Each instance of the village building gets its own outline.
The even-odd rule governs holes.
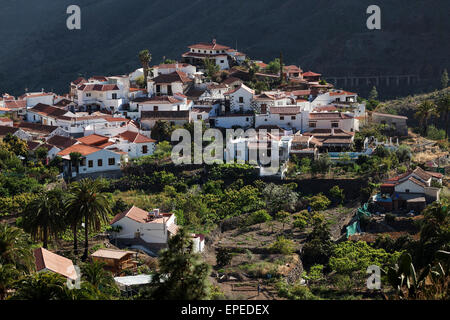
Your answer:
[[[138,158],[142,156],[146,156],[151,155],[154,153],[156,145],[156,140],[147,137],[137,132],[130,131],[126,131],[112,138],[114,142],[114,147],[127,153],[130,159]]]
[[[419,167],[415,169],[407,172],[401,175],[386,180],[381,184],[379,193],[373,197],[374,202],[381,206],[387,211],[412,210],[420,212],[424,209],[426,205],[434,201],[439,201],[439,197],[441,189],[440,187],[435,187],[432,185],[432,181],[441,181],[443,175],[439,173],[426,171]]]
[[[408,118],[409,117],[396,115],[373,112],[371,115],[371,119],[373,123],[387,125],[392,132],[400,136],[408,136],[408,131],[407,122]]]
[[[31,135],[21,129],[16,127],[6,126],[0,124],[0,139],[2,139],[2,140],[9,134],[10,134],[19,138],[26,141],[30,141],[34,138]]]
[[[163,75],[172,73],[176,71],[180,71],[187,75],[188,76],[193,76],[195,75],[197,71],[195,66],[185,63],[181,63],[175,62],[177,63],[169,64],[161,64],[153,66],[152,70],[153,72],[153,78],[155,78],[160,75]]]
[[[136,272],[137,268],[137,262],[134,258],[136,252],[130,251],[103,248],[98,250],[91,254],[91,257],[93,261],[99,262],[104,264],[103,268],[109,271],[115,275],[119,275],[127,271]]]
[[[149,97],[164,95],[171,96],[175,94],[183,94],[193,85],[193,79],[189,78],[187,74],[179,70],[166,74],[161,74],[151,79],[147,79],[147,88]]]
[[[37,272],[52,272],[60,275],[66,278],[74,281],[78,279],[78,275],[72,261],[62,256],[56,254],[44,248],[38,248],[33,251],[33,253],[35,260],[35,267]]]
[[[335,151],[339,152],[347,150],[350,150],[353,145],[354,137],[354,132],[350,132],[340,129],[331,128],[333,129],[315,129],[311,131],[303,133],[303,136],[311,136],[321,143],[316,145],[320,152],[331,152]]]
[[[176,223],[176,216],[172,213],[162,213],[158,208],[151,211],[147,211],[134,206],[124,212],[116,215],[110,223],[111,227],[119,227],[119,231],[114,233],[113,237],[122,242],[128,244],[142,244],[146,245],[150,248],[157,250],[167,247],[167,242],[169,238],[177,233],[179,228]]]
[[[18,100],[22,100],[26,101],[26,109],[32,108],[38,104],[40,104],[53,105],[54,99],[56,95],[53,93],[47,93],[43,91],[42,92],[26,93],[18,98]]]
[[[199,43],[188,46],[189,50],[182,55],[182,61],[189,64],[201,67],[204,67],[204,60],[208,59],[220,67],[221,70],[228,69],[230,68],[229,57],[227,50],[231,49],[230,47],[218,44],[217,44],[215,39],[210,43]]]

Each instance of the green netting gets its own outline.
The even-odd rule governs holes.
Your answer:
[[[359,221],[355,221],[354,223],[348,226],[347,225],[346,231],[347,229],[347,238],[352,235],[358,233],[360,230],[359,225]]]

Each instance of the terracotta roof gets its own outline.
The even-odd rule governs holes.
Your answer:
[[[54,93],[39,92],[37,93],[26,93],[23,95],[18,98],[20,99],[32,98],[36,97],[47,96],[54,95]]]
[[[244,82],[240,79],[235,77],[232,77],[232,76],[222,81],[222,85],[223,84],[229,85],[235,82],[240,82],[240,83]]]
[[[12,109],[25,108],[26,106],[26,100],[12,100],[8,101],[4,101],[4,106],[7,108]]]
[[[309,96],[311,94],[311,90],[293,90],[295,91],[290,91],[285,93],[291,94],[295,96]]]
[[[337,111],[337,110],[336,106],[332,106],[331,105],[327,106],[321,106],[315,107],[313,111],[318,112],[326,112]]]
[[[313,71],[309,71],[302,74],[304,77],[310,77],[321,76],[321,74],[312,72]]]
[[[171,235],[175,235],[177,234],[179,230],[179,226],[175,225],[177,224],[172,224],[170,225],[169,225],[167,229],[168,229],[169,233],[173,234]]]
[[[443,178],[443,174],[436,172],[426,171],[426,173],[435,178],[439,179]]]
[[[104,81],[108,81],[107,77],[103,76],[93,76],[89,78],[89,80]]]
[[[9,122],[13,122],[13,120],[9,118],[5,117],[0,117],[0,122],[9,123]]]
[[[9,133],[12,134],[16,133],[19,129],[15,127],[5,126],[0,125],[0,136],[5,136]]]
[[[78,78],[72,82],[73,84],[77,85],[81,83],[87,82],[87,80],[82,77],[80,77]]]
[[[33,112],[41,115],[48,116],[54,116],[56,117],[65,115],[68,111],[65,110],[57,107],[44,104],[40,103],[38,103],[38,104],[28,110],[28,112]]]
[[[296,106],[291,106],[293,107],[270,107],[270,113],[273,114],[288,114],[290,115],[295,114],[299,114],[300,112],[300,107]]]
[[[176,82],[180,82],[184,83],[192,81],[187,75],[187,74],[179,70],[177,70],[173,72],[168,74],[162,74],[152,79],[155,83],[160,83],[164,84]]]
[[[91,135],[79,138],[76,140],[84,144],[94,146],[98,146],[107,142],[108,142],[109,138],[108,137],[96,134],[91,134]]]
[[[14,126],[31,133],[36,133],[49,134],[59,128],[56,126],[43,125],[43,124],[27,122],[20,122],[16,124],[14,124]]]
[[[140,223],[163,223],[166,219],[172,215],[171,213],[161,213],[159,214],[163,217],[154,219],[149,219],[149,212],[139,208],[133,205],[130,209],[122,213],[116,215],[110,223],[111,224],[113,224],[119,221],[125,217],[129,217],[128,218]]]
[[[177,68],[182,68],[187,67],[192,65],[185,63],[176,63],[174,64],[162,64],[156,65],[152,68],[165,69],[173,69],[179,67]]]
[[[189,113],[188,109],[183,111],[145,111],[141,112],[141,118],[144,119],[189,119]]]
[[[240,89],[242,88],[252,93],[253,95],[255,92],[255,91],[244,84],[242,82],[241,85],[238,87],[234,89],[230,90],[225,93],[225,95],[228,95],[236,92]]]
[[[77,90],[86,91],[106,91],[119,90],[119,87],[115,84],[83,84],[77,88],[79,89]]]
[[[69,147],[77,143],[77,140],[69,137],[66,137],[58,135],[55,135],[50,138],[47,141],[48,144],[52,145],[61,149],[64,149]]]
[[[409,180],[410,181],[417,185],[418,185],[425,188],[426,187],[428,186],[423,182],[411,176],[412,177],[410,177],[406,180],[398,183],[398,185],[399,185]]]
[[[51,252],[43,248],[36,248],[33,253],[35,258],[35,265],[37,271],[45,270],[49,270],[70,279],[75,280],[77,279],[77,275],[72,261],[64,257]]]
[[[210,43],[199,43],[187,46],[190,48],[196,49],[211,50],[226,50],[230,49],[230,47],[218,44],[214,42]]]
[[[57,106],[61,106],[64,107],[72,103],[72,101],[64,98],[65,99],[62,99],[58,102],[53,105]]]
[[[127,251],[111,249],[100,249],[90,255],[92,256],[90,257],[106,258],[108,259],[119,260],[128,255],[136,253],[132,251]]]
[[[354,118],[346,114],[339,112],[319,112],[317,113],[311,113],[309,114],[309,118],[312,120],[335,120],[348,119],[352,119]]]
[[[169,104],[182,103],[182,101],[172,96],[162,95],[164,96],[155,96],[150,98],[146,97],[140,97],[133,100],[133,102],[144,103],[146,102],[164,104]]]
[[[261,62],[255,62],[255,66],[256,65],[262,69],[266,68],[268,65],[268,64]]]
[[[68,155],[73,152],[77,152],[85,156],[96,152],[102,150],[101,148],[86,145],[82,144],[75,144],[63,150],[58,153],[59,156],[64,156]]]
[[[431,177],[431,175],[427,172],[421,168],[419,167],[417,167],[417,168],[413,170],[413,173],[420,177],[422,179],[426,181],[428,181]]]
[[[341,90],[339,91],[330,91],[329,94],[331,96],[348,95],[356,95],[356,93],[354,93],[346,91]]]
[[[39,142],[31,141],[26,141],[28,150],[34,150],[38,148],[41,144]]]
[[[143,135],[137,132],[130,131],[126,131],[116,136],[126,140],[133,143],[147,143],[156,142],[156,140],[154,140]]]

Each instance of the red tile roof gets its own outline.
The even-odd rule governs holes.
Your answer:
[[[108,137],[96,134],[91,134],[91,135],[79,138],[77,140],[82,143],[88,145],[95,146],[99,146],[107,142],[108,142],[109,138]]]
[[[116,136],[126,140],[133,143],[147,143],[156,142],[156,140],[154,140],[143,135],[137,132],[130,131],[126,131]]]
[[[199,43],[187,46],[190,48],[196,49],[211,50],[226,50],[230,49],[230,47],[218,44],[214,42],[210,43]]]
[[[115,84],[83,84],[77,88],[79,89],[77,90],[86,91],[108,91],[119,90],[119,87]]]
[[[159,218],[153,219],[149,219],[149,212],[139,208],[133,205],[130,209],[122,213],[116,215],[110,223],[111,224],[113,224],[119,221],[125,217],[129,217],[128,218],[140,223],[162,223],[164,218],[165,218],[169,217],[173,214],[169,213],[160,213],[160,214],[163,218]]]
[[[302,74],[304,75],[302,76],[307,77],[312,77],[321,76],[321,74],[312,72],[313,71],[309,71]]]
[[[64,257],[51,252],[43,248],[36,248],[33,253],[35,258],[36,271],[47,270],[51,271],[73,280],[77,280],[77,275],[72,261]]]
[[[96,152],[102,150],[101,148],[86,145],[82,144],[75,144],[63,150],[58,153],[59,156],[64,156],[68,155],[73,152],[77,152],[85,156]]]
[[[164,84],[178,82],[186,83],[192,81],[187,75],[187,74],[179,70],[177,70],[173,72],[168,74],[162,74],[154,78],[153,81],[156,83],[160,83]]]

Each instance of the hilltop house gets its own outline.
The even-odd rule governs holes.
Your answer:
[[[147,137],[137,132],[130,131],[126,131],[112,138],[115,147],[127,153],[130,159],[138,158],[139,157],[148,155],[152,155],[155,149],[156,144],[156,140]]]
[[[181,63],[175,62],[177,63],[169,64],[160,64],[152,67],[153,75],[154,79],[155,78],[160,75],[163,75],[172,73],[176,71],[180,71],[187,75],[188,76],[193,76],[196,72],[196,67],[186,63]]]
[[[228,59],[229,55],[228,56],[227,50],[231,49],[230,47],[218,44],[217,44],[215,39],[213,39],[212,43],[199,43],[188,46],[189,50],[182,55],[182,61],[188,63],[192,65],[200,66],[204,67],[204,59],[210,59],[214,63],[219,66],[221,70],[228,69],[230,67]]]
[[[32,108],[38,104],[40,104],[53,105],[54,101],[55,95],[54,93],[48,93],[41,91],[43,92],[26,93],[18,98],[18,100],[22,100],[26,101],[26,109]]]

